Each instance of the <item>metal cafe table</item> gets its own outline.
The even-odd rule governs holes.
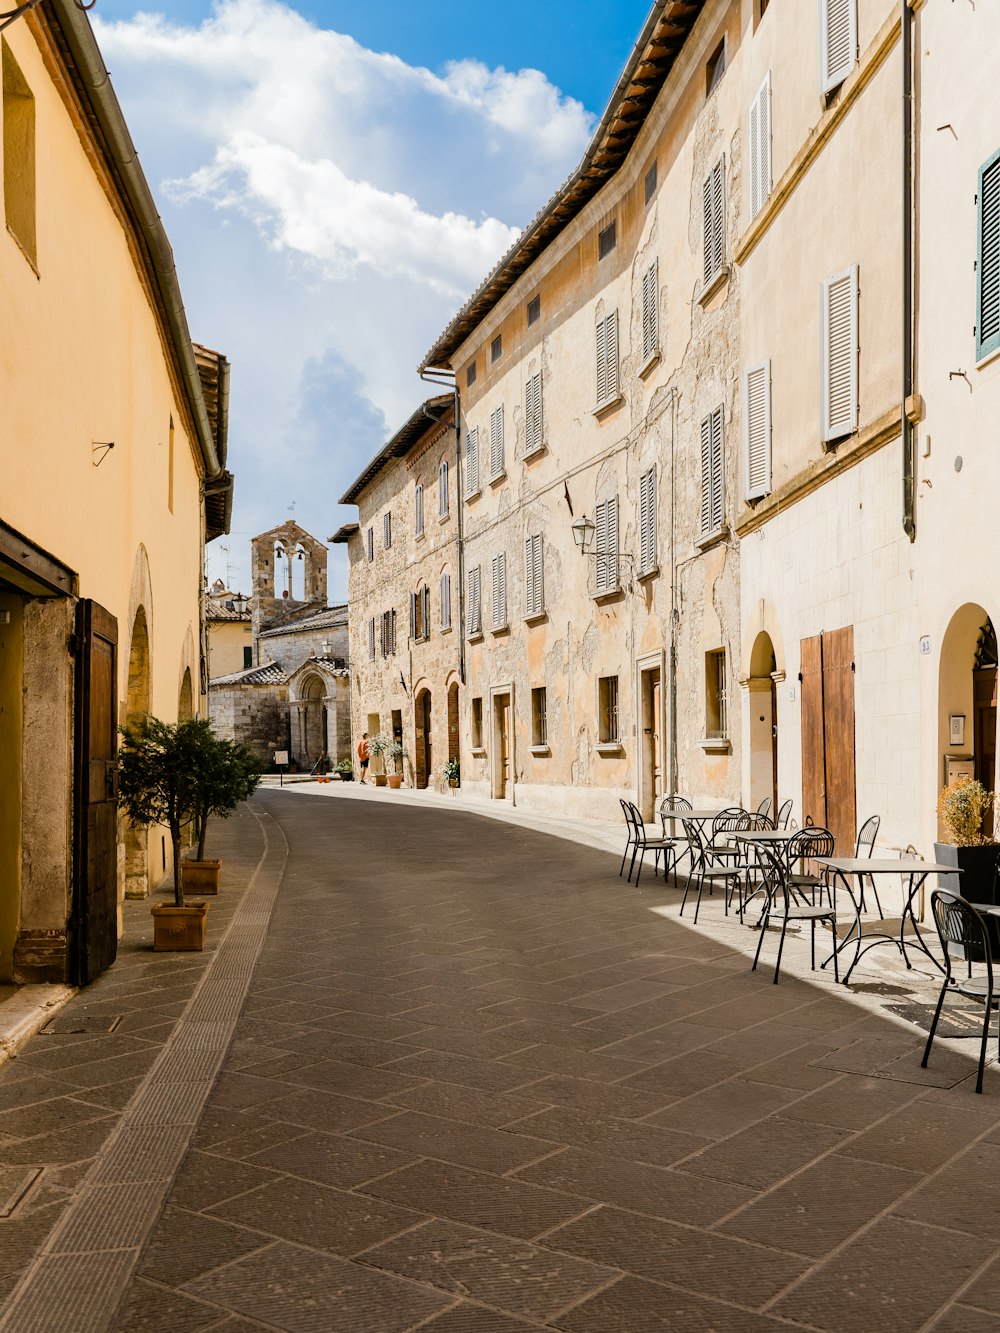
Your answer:
[[[838,953],[854,941],[856,954],[842,981],[846,984],[860,959],[868,950],[881,944],[893,944],[899,949],[908,970],[912,968],[906,947],[917,948],[941,971],[946,970],[931,951],[920,932],[914,909],[914,903],[928,875],[962,873],[955,867],[921,860],[915,857],[896,859],[817,857],[815,863],[823,867],[833,878],[833,888],[842,885],[851,901],[856,918],[844,939],[837,946]],[[898,875],[909,878],[898,935],[882,931],[863,932],[859,893],[857,897],[849,884],[852,877],[890,875]],[[908,920],[913,930],[913,937],[908,940],[905,933]],[[830,962],[828,957],[821,966]]]

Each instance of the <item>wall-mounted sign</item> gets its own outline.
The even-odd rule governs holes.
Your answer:
[[[931,641],[929,636],[922,636],[919,642],[919,648],[921,655],[929,655],[931,652]]]
[[[276,766],[287,766],[289,762],[289,752],[286,750],[276,750],[274,753],[274,762]]]
[[[949,745],[954,746],[961,746],[965,744],[965,715],[956,715],[950,715]]]

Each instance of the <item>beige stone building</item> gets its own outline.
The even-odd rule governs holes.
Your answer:
[[[208,591],[205,602],[206,654],[206,669],[209,680],[244,670],[253,665],[251,599],[226,588],[222,580],[216,580]]]
[[[223,355],[192,344],[169,247],[86,15],[73,0],[49,0],[6,27],[0,40],[4,225],[0,230],[0,458],[4,480],[0,496],[0,980],[87,981],[114,961],[122,893],[144,894],[169,868],[170,842],[159,829],[143,834],[121,826],[116,801],[117,727],[149,712],[170,721],[202,709],[201,597],[204,541],[228,529],[232,480],[225,468],[229,367]]]
[[[345,494],[340,503],[358,505],[359,521],[341,528],[331,540],[348,546],[353,728],[355,743],[364,732],[394,737],[405,746],[404,773],[417,788],[443,785],[444,762],[460,755],[460,703],[466,648],[460,629],[462,615],[461,528],[463,517],[456,468],[454,398],[450,393],[427,399],[394,435]]]

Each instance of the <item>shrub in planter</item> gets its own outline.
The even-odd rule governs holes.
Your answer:
[[[221,868],[221,860],[206,860],[205,854],[208,820],[212,816],[228,817],[240,802],[252,795],[260,781],[261,769],[258,759],[249,747],[216,737],[208,722],[197,722],[200,729],[195,768],[193,776],[195,789],[193,814],[198,843],[196,856],[185,861],[182,866],[182,881],[185,888],[207,893],[217,893]]]
[[[368,744],[371,757],[382,761],[382,772],[373,775],[376,786],[385,786],[387,781],[384,769],[384,755],[393,741],[388,737],[380,733],[369,737]]]
[[[458,759],[449,759],[445,764],[442,771],[445,779],[450,787],[457,788],[460,783],[460,765]]]
[[[983,820],[994,806],[995,798],[978,780],[966,778],[959,780],[940,791],[937,810],[946,833],[946,842],[935,842],[935,857],[940,864],[953,865],[964,873],[939,876],[939,886],[974,903],[994,904],[1000,901],[997,894],[996,870],[1000,844],[983,834]],[[988,922],[995,957],[1000,955],[1000,934],[996,921],[990,918]]]
[[[394,764],[394,771],[387,775],[388,784],[390,788],[397,789],[401,786],[403,776],[400,764],[405,754],[404,746],[397,740],[393,739],[389,744],[385,752],[387,757]]]
[[[348,758],[344,758],[339,761],[334,770],[342,781],[353,781],[353,768],[352,761]]]

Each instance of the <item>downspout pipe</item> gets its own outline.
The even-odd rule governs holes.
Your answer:
[[[86,12],[72,0],[52,0],[39,12],[50,15],[67,49],[81,90],[99,126],[111,167],[116,171],[135,231],[145,252],[149,268],[194,423],[207,479],[214,478],[223,470],[211,428],[171,248]]]
[[[913,99],[913,48],[912,33],[914,17],[909,0],[902,0],[901,24],[902,88],[902,276],[902,400],[901,423],[902,461],[902,526],[910,542],[915,542],[916,530],[915,521],[914,432],[909,413],[914,387],[914,320],[913,227],[914,219],[913,190],[913,150],[914,128]]]

